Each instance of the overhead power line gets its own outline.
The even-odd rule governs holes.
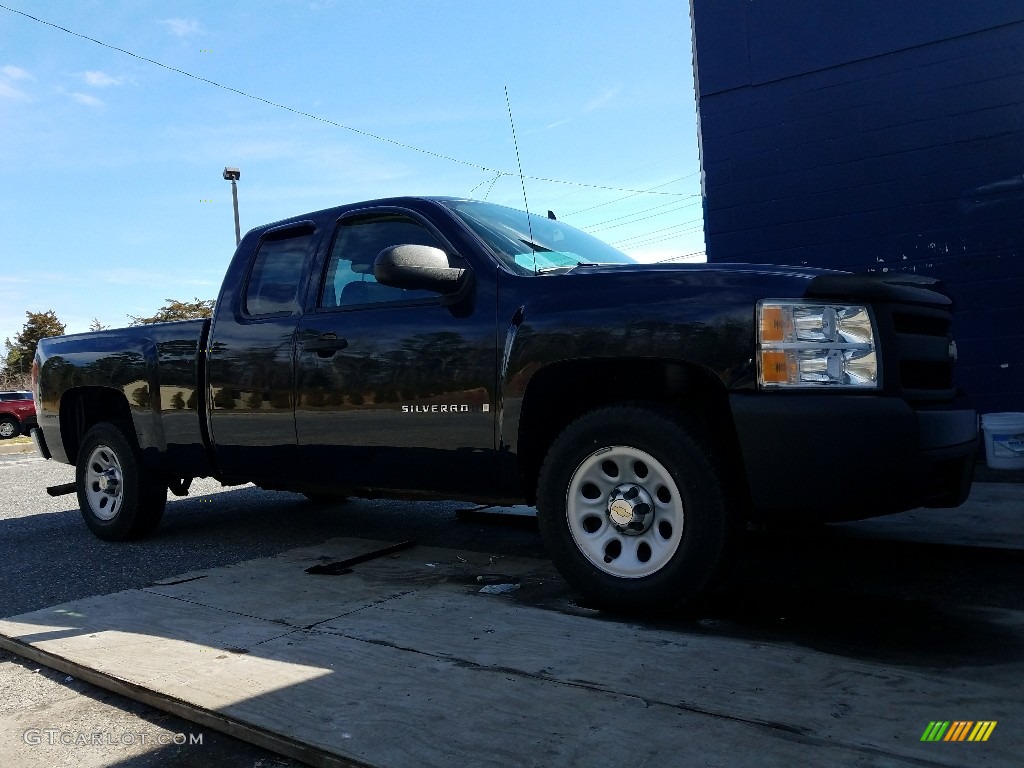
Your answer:
[[[490,174],[496,174],[494,181],[503,176],[520,177],[518,173],[506,171],[419,147],[357,128],[265,98],[238,89],[169,65],[32,15],[23,11],[0,4],[0,8],[70,35],[203,83],[293,114],[346,130],[361,136],[443,160],[477,169]],[[536,181],[589,188],[631,193],[687,197],[685,194],[632,189],[528,175],[521,177]]]
[[[573,216],[622,201],[640,194],[671,194],[669,193],[654,193],[653,190],[679,182],[696,175],[700,172],[697,171],[642,191],[630,190],[620,190],[632,192],[631,194],[582,209],[573,212],[566,215]],[[700,197],[700,194],[691,194],[675,193],[674,196],[681,197]]]
[[[680,235],[701,231],[704,225],[691,226],[694,222],[690,221],[641,234],[612,243],[615,248],[635,248],[643,245],[647,245],[668,240]]]
[[[676,201],[639,211],[592,225],[588,226],[587,230],[592,233],[631,225],[654,218],[675,213],[685,208],[689,208],[697,205],[699,201],[694,201],[678,205]],[[654,213],[648,213],[651,211],[673,205],[676,206]],[[626,218],[629,221],[621,221]],[[644,217],[645,212],[649,214]]]

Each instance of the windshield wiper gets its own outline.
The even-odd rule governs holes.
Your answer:
[[[591,266],[605,266],[608,264],[597,263],[591,262],[579,261],[574,264],[567,264],[541,268],[536,270],[537,275],[538,274],[550,272],[557,270],[563,270],[570,271],[578,267]]]

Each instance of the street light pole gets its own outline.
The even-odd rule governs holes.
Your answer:
[[[240,242],[240,226],[237,189],[237,180],[241,177],[239,168],[225,167],[223,173],[223,179],[231,181],[233,202],[235,230],[236,238],[236,247]]]

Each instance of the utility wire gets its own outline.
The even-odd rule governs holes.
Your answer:
[[[4,5],[0,5],[0,9],[15,13],[42,24],[142,61],[238,95],[308,118],[350,131],[359,135],[446,160],[489,172],[499,172],[496,169],[438,153],[365,131],[276,102],[266,99],[169,65],[97,39]]]
[[[700,250],[666,258],[655,263],[664,263],[673,261],[686,259],[693,256],[706,256],[706,251]]]
[[[622,201],[636,196],[640,194],[672,194],[674,193],[656,193],[652,191],[679,182],[701,173],[698,171],[686,175],[641,191],[633,191],[631,194],[579,210],[565,215],[573,216]],[[700,194],[691,194],[675,193],[674,196],[683,197],[700,197]],[[621,190],[624,191],[630,191],[632,190]]]
[[[683,235],[700,233],[701,228],[692,228],[692,229],[666,235],[638,242],[630,243],[626,245],[613,245],[620,250],[635,250],[678,239]]]
[[[640,215],[655,209],[646,209],[630,214],[593,225],[587,227],[588,232],[594,232],[627,226],[654,218],[674,213],[697,204],[697,201],[695,201],[645,216]],[[629,221],[620,221],[622,219],[629,219]],[[674,202],[664,205],[672,205]],[[655,208],[665,207],[663,206],[657,206]],[[621,223],[609,223],[618,221]]]
[[[520,175],[429,150],[363,130],[234,88],[169,65],[34,16],[23,11],[0,4],[0,9],[13,13],[73,36],[195,80],[278,109],[349,131],[355,134],[440,159],[496,174],[495,181],[502,176],[516,176]],[[535,181],[589,188],[641,194],[655,194],[682,197],[688,196],[678,193],[658,192],[615,187],[542,177],[524,176]]]
[[[588,225],[588,229],[597,228],[609,223],[619,221],[623,219],[630,218],[637,215],[665,208],[669,206],[677,206],[680,202],[676,200],[672,200],[655,206],[641,209],[630,213],[604,220]],[[696,203],[690,202],[679,207],[687,207]],[[669,210],[676,210],[675,207]]]
[[[639,166],[634,166],[629,169],[608,178],[609,182],[628,176],[633,175],[638,171],[643,170],[655,165],[658,165],[664,168],[671,165],[666,157],[661,157],[656,160],[644,164]],[[578,190],[574,190],[566,192],[552,200],[552,202],[557,202],[578,194]],[[699,171],[680,178],[684,179],[699,174]],[[668,184],[662,184],[648,189],[657,188]],[[609,203],[603,203],[601,205],[611,204]],[[677,179],[670,183],[682,179]],[[616,202],[616,200],[609,202]]]
[[[653,236],[665,233],[671,232],[678,235],[702,229],[702,225],[694,226],[689,226],[694,222],[683,222],[683,223],[651,231],[644,234],[631,237],[611,244],[616,247],[636,247],[642,244],[648,244],[648,240]]]
[[[651,236],[664,232],[675,230],[694,225],[702,219],[693,219],[688,221],[684,221],[676,224],[647,232],[643,234],[624,238],[614,244],[625,243],[634,240],[644,239]]]

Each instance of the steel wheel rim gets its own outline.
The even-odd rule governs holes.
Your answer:
[[[684,507],[678,485],[663,464],[646,452],[630,446],[615,445],[596,451],[583,460],[573,473],[566,495],[566,517],[571,534],[577,547],[590,563],[605,573],[619,578],[638,579],[655,574],[670,562],[681,542],[685,519]],[[622,495],[622,488],[642,488],[637,498],[653,507],[651,520],[626,524],[622,509],[610,509]]]
[[[8,421],[0,422],[0,437],[5,438],[12,438],[15,434],[15,425]]]
[[[120,511],[123,499],[123,475],[116,453],[106,445],[98,445],[92,451],[86,466],[85,479],[85,492],[92,514],[100,520],[107,522],[113,519]]]

